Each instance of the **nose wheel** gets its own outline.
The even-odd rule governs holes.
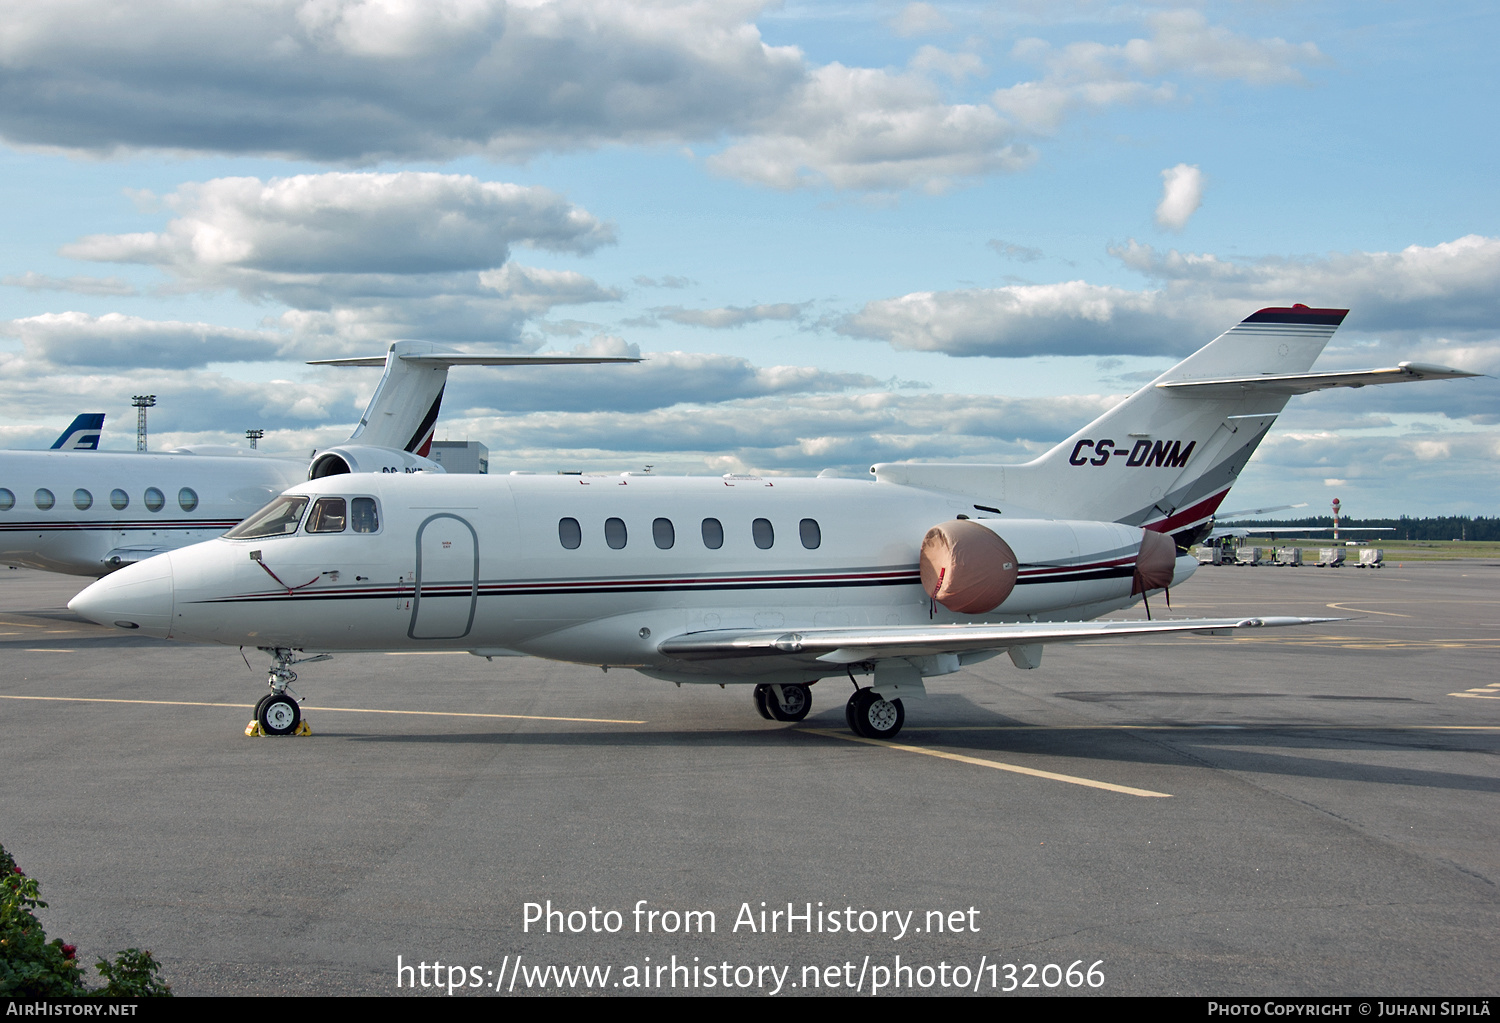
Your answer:
[[[755,687],[754,698],[756,709],[764,719],[788,722],[800,721],[806,717],[812,706],[811,691],[807,684],[788,684],[776,685],[760,684]]]
[[[846,705],[846,722],[855,734],[865,738],[885,740],[893,739],[900,731],[904,723],[904,708],[901,699],[887,700],[870,688],[856,689]]]
[[[286,693],[273,693],[265,697],[257,706],[256,717],[264,732],[269,735],[291,735],[296,731],[301,721],[300,707],[294,697]]]

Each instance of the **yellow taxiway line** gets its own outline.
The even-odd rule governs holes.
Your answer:
[[[801,730],[812,734],[872,745],[1014,773],[1130,795],[1152,798],[1171,798],[1171,794],[1142,789],[1015,765],[997,761],[882,740],[865,738],[831,730],[809,728]]]
[[[303,711],[364,713],[427,716],[571,722],[579,723],[646,724],[645,720],[614,719],[462,712],[444,712],[315,706],[302,706]],[[73,702],[213,707],[222,707],[244,709],[254,709],[254,704],[151,700],[135,700],[112,698],[80,698],[0,694],[0,698],[6,699]]]

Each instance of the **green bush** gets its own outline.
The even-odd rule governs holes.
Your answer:
[[[133,948],[118,952],[116,960],[101,959],[94,965],[107,984],[103,988],[91,989],[85,985],[75,946],[56,939],[49,941],[34,911],[48,905],[39,899],[39,883],[25,874],[4,847],[0,845],[0,996],[65,998],[91,996],[122,997],[171,996],[170,986],[159,977],[160,967],[150,952]]]

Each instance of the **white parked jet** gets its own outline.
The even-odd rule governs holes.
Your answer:
[[[157,453],[96,451],[103,414],[79,416],[50,451],[0,451],[0,564],[95,577],[160,553],[216,537],[277,494],[306,479],[348,473],[444,472],[441,466],[427,459],[449,367],[464,365],[549,365],[639,361],[617,357],[468,355],[422,341],[393,342],[385,357],[323,360],[314,365],[385,365],[384,375],[351,437],[344,445],[316,453],[311,460],[276,457],[225,446],[186,448]]]
[[[645,475],[337,476],[295,486],[220,539],[153,558],[94,583],[69,606],[99,623],[158,637],[260,647],[272,655],[271,691],[256,708],[265,732],[286,734],[300,722],[297,698],[287,688],[298,655],[367,650],[467,650],[480,655],[525,654],[636,671],[675,683],[754,683],[757,709],[767,717],[797,721],[811,706],[810,684],[827,677],[874,676],[846,705],[847,722],[862,737],[890,738],[903,727],[904,700],[925,695],[925,681],[1006,651],[1017,667],[1037,667],[1044,643],[1187,631],[1220,634],[1247,627],[1300,624],[1328,619],[1282,618],[1092,621],[1184,581],[1196,564],[1179,549],[1211,527],[1212,515],[1290,395],[1327,387],[1474,375],[1440,367],[1407,366],[1358,374],[1308,372],[1346,311],[1299,307],[1259,311],[1033,462],[1021,466],[886,464],[873,466],[874,480],[772,477],[674,478]]]

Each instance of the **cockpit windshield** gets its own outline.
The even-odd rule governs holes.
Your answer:
[[[284,495],[275,499],[260,510],[250,516],[224,535],[226,539],[248,539],[280,536],[294,534],[309,500],[307,496]]]

